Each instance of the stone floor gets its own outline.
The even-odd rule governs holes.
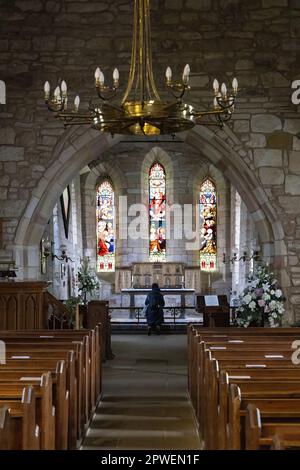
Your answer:
[[[108,361],[104,366],[103,377],[103,399],[98,408],[90,428],[87,433],[82,449],[104,449],[108,450],[135,449],[158,450],[162,449],[175,450],[200,450],[200,443],[191,406],[187,396],[187,376],[186,335],[154,335],[148,336],[144,334],[124,335],[113,335],[112,339],[113,351],[117,357],[112,361]]]

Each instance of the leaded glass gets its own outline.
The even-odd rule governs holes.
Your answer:
[[[149,211],[150,233],[149,258],[150,262],[166,262],[166,178],[165,171],[162,165],[158,163],[152,165],[149,174]]]
[[[114,197],[114,191],[110,181],[105,181],[97,188],[97,203],[96,210],[97,232],[97,272],[115,272],[115,220]]]
[[[202,271],[212,272],[216,270],[217,266],[217,202],[216,187],[210,179],[206,179],[201,186],[200,191],[200,231],[201,229],[200,238],[200,267]]]

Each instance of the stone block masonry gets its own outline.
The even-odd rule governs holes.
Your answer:
[[[270,232],[273,238],[279,237],[278,225],[284,235],[283,243],[288,247],[291,238],[296,245],[300,244],[300,211],[298,181],[300,169],[298,161],[300,130],[299,109],[290,101],[292,80],[300,79],[299,53],[300,49],[299,0],[258,0],[254,2],[214,0],[152,0],[151,5],[154,72],[159,86],[163,84],[165,69],[170,64],[175,75],[180,78],[184,64],[190,62],[193,89],[189,97],[196,104],[200,101],[209,104],[212,100],[212,82],[215,77],[229,81],[236,75],[241,88],[233,122],[225,132],[212,128],[218,138],[224,139],[241,162],[241,176],[245,175],[246,167],[256,194],[262,194],[261,209],[273,228]],[[82,110],[87,107],[93,92],[93,72],[98,65],[102,68],[108,81],[115,66],[119,67],[121,87],[126,84],[129,70],[132,18],[130,5],[116,0],[108,1],[72,0],[57,2],[46,0],[12,0],[0,3],[1,28],[0,33],[1,64],[0,75],[7,85],[7,103],[0,106],[0,217],[15,223],[2,241],[2,251],[10,256],[22,238],[17,231],[18,223],[20,232],[31,223],[32,231],[38,233],[37,228],[27,215],[31,210],[32,218],[45,192],[49,195],[49,204],[44,206],[36,218],[41,226],[46,223],[52,208],[53,191],[58,191],[55,181],[61,172],[68,172],[71,180],[77,172],[75,151],[79,151],[78,143],[81,135],[85,154],[83,165],[101,156],[104,147],[111,144],[110,137],[93,141],[93,133],[80,128],[63,130],[45,108],[43,101],[43,82],[48,79],[55,86],[60,77],[67,81],[71,94],[81,94]],[[292,286],[296,281],[290,263],[300,262],[300,252],[296,250],[287,257],[280,254],[276,264],[284,267],[277,273]],[[209,148],[211,161],[217,161],[218,150],[208,143],[197,151],[200,155]],[[291,297],[291,317],[294,313],[298,293]],[[136,158],[142,158],[144,150],[137,147]],[[125,159],[126,151],[125,147],[116,158]],[[238,179],[229,174],[233,184],[238,184]],[[228,167],[223,165],[224,174],[228,174]],[[292,293],[287,285],[286,296]],[[28,239],[21,242],[27,247]],[[250,211],[252,202],[248,194]],[[131,153],[132,143],[127,144]],[[189,153],[190,149],[185,147],[184,152]],[[203,128],[199,134],[205,135]]]

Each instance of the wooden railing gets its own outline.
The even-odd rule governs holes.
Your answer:
[[[44,295],[44,307],[49,329],[54,329],[52,330],[61,329],[69,329],[73,328],[73,320],[72,316],[70,312],[63,303],[59,300],[52,294],[50,292],[46,291]]]

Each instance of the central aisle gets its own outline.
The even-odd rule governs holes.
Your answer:
[[[85,440],[82,449],[107,449],[111,450],[124,449],[139,449],[200,450],[200,444],[191,406],[187,396],[187,378],[186,335],[175,334],[171,335],[153,335],[149,337],[145,334],[124,334],[112,336],[112,343],[113,351],[116,356],[114,360],[106,362],[103,368],[103,400],[99,406]]]

